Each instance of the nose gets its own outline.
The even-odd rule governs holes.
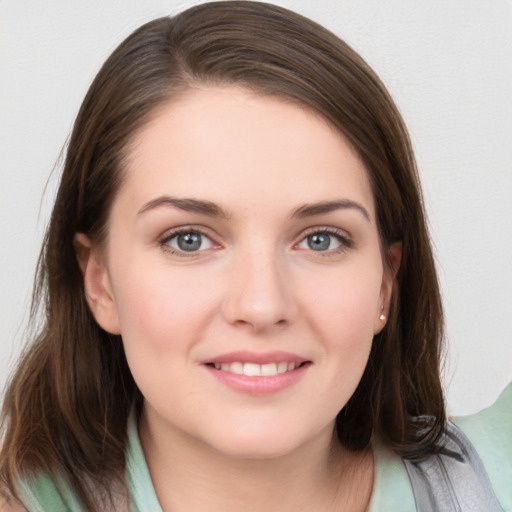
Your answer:
[[[292,322],[297,314],[297,305],[293,293],[293,287],[284,263],[274,251],[268,250],[240,255],[232,268],[231,279],[227,287],[227,291],[223,309],[225,318],[230,324],[247,328],[258,334]]]

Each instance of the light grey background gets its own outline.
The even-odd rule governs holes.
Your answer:
[[[311,17],[337,33],[363,55],[386,83],[408,123],[419,163],[446,308],[449,351],[445,379],[450,413],[461,414],[473,412],[491,403],[512,376],[512,2],[508,0],[336,0],[285,0],[276,2]],[[0,383],[2,387],[23,343],[32,280],[42,235],[48,218],[60,167],[49,177],[68,136],[78,107],[96,71],[116,45],[136,27],[155,17],[174,13],[197,2],[164,0],[77,0],[66,2],[59,0],[0,0]]]

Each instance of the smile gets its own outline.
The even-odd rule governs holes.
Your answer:
[[[254,396],[268,395],[279,392],[296,384],[307,374],[314,361],[305,356],[282,351],[275,351],[262,353],[253,351],[237,351],[224,354],[218,354],[202,361],[201,366],[218,382],[235,391]]]
[[[266,377],[270,377],[292,371],[306,363],[285,362],[261,364],[245,362],[245,363],[236,361],[231,363],[212,363],[208,366],[212,366],[217,370],[232,373],[238,375],[243,375],[251,377],[257,377],[261,376]]]

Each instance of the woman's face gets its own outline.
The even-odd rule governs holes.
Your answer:
[[[122,334],[129,366],[145,400],[144,413],[152,426],[197,440],[224,453],[240,457],[270,457],[283,454],[322,436],[331,436],[336,415],[344,407],[359,382],[368,359],[373,337],[383,326],[381,307],[387,308],[392,279],[383,268],[372,193],[365,167],[346,139],[319,116],[294,104],[232,86],[196,88],[164,107],[137,135],[130,151],[125,179],[112,206],[106,251],[93,253],[88,296],[98,322],[108,331]]]

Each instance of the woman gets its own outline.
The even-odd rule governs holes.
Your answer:
[[[476,510],[499,510],[499,504],[480,460],[464,436],[447,424],[439,373],[443,314],[413,157],[404,123],[382,84],[357,54],[325,29],[289,11],[257,2],[221,2],[194,7],[175,17],[156,20],[135,31],[107,60],[84,100],[70,140],[64,171],[42,254],[34,304],[45,298],[46,325],[20,364],[4,400],[5,433],[0,464],[5,494],[17,498],[27,510],[188,510],[388,510],[395,499],[425,510],[438,506],[439,489],[453,484],[455,495],[441,505],[466,504],[456,482],[468,475],[482,502]],[[446,467],[458,460],[467,464],[468,473],[456,467],[445,481],[422,477],[438,458]]]

